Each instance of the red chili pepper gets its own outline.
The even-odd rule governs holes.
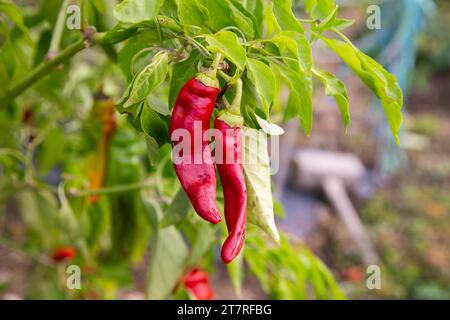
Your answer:
[[[205,131],[209,130],[211,117],[219,90],[218,80],[210,78],[207,74],[202,73],[188,81],[179,92],[172,114],[170,129],[170,134],[172,138],[172,143],[174,147],[182,141],[175,141],[173,134],[177,129],[185,129],[189,134],[191,151],[190,154],[180,154],[182,160],[178,162],[174,161],[175,171],[195,210],[203,219],[215,224],[221,221],[221,217],[216,202],[216,174],[208,139],[204,135]],[[201,137],[202,141],[201,148],[195,147],[194,139],[195,141],[194,128],[196,124],[201,130]]]
[[[183,283],[185,287],[196,299],[201,300],[211,300],[214,294],[211,286],[209,282],[208,275],[203,271],[197,268],[193,268],[184,278]]]
[[[71,246],[67,246],[65,247],[61,247],[55,250],[53,254],[52,255],[52,259],[56,262],[60,262],[64,260],[68,261],[73,260],[76,256],[76,248],[75,248]]]
[[[242,248],[245,237],[246,220],[247,192],[243,169],[242,158],[242,142],[241,129],[238,127],[232,127],[222,120],[216,117],[215,123],[215,127],[220,133],[222,142],[217,144],[216,147],[221,148],[222,156],[221,163],[216,163],[220,178],[224,195],[224,211],[229,235],[222,247],[221,256],[223,261],[228,264],[237,256]]]

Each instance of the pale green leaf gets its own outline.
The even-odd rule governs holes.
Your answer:
[[[313,27],[313,30],[318,33],[322,33],[327,30],[335,26],[333,25],[335,24],[338,12],[338,6],[336,6],[329,14],[325,19],[321,21],[321,23]]]
[[[180,188],[170,204],[164,213],[163,219],[160,223],[160,228],[164,228],[172,225],[177,224],[185,220],[191,208],[191,205],[189,199],[186,194],[183,188]]]
[[[256,89],[262,100],[264,107],[264,111],[267,117],[269,114],[270,106],[274,99],[275,95],[276,79],[273,72],[269,66],[262,62],[255,59],[247,58],[247,64],[250,77],[253,81]]]
[[[25,37],[28,42],[32,42],[31,37],[29,29],[28,29],[23,20],[22,14],[20,8],[16,4],[11,1],[7,0],[4,0],[0,1],[0,13],[4,14],[5,15],[21,30]]]
[[[317,67],[313,67],[313,72],[322,82],[325,88],[325,93],[329,96],[334,98],[339,108],[343,122],[347,130],[350,119],[348,99],[348,94],[345,86],[343,82],[334,75]]]
[[[251,128],[243,127],[244,155],[244,172],[246,180],[247,190],[247,213],[248,221],[258,226],[263,230],[277,243],[279,242],[279,237],[274,218],[274,213],[271,186],[270,167],[268,151],[267,137],[263,132]]]
[[[214,243],[215,239],[215,228],[208,224],[201,221],[195,228],[196,236],[192,246],[189,258],[187,265],[194,267],[198,265],[208,252],[211,248]]]
[[[140,116],[140,122],[142,131],[149,137],[151,137],[156,140],[157,145],[161,146],[166,142],[170,141],[168,133],[168,128],[165,122],[161,118],[158,114],[148,103],[144,102],[142,108]]]
[[[340,31],[341,31],[351,26],[355,23],[355,20],[353,19],[347,19],[337,18],[334,23],[333,26],[334,29]]]
[[[177,5],[178,9],[178,17],[180,21],[186,30],[201,31],[199,30],[207,31],[206,25],[207,21],[206,17],[208,17],[210,13],[207,7],[201,3],[203,1],[195,0],[176,0]]]
[[[334,0],[304,0],[305,7],[308,12],[313,19],[325,19],[335,7],[335,5]]]
[[[131,88],[129,96],[123,106],[125,109],[131,106],[141,102],[150,94],[152,90],[161,84],[165,79],[169,71],[169,65],[170,57],[169,52],[165,51],[159,51],[153,58],[152,62],[148,65],[136,76],[131,84],[130,83]]]
[[[147,135],[145,135],[145,139],[147,148],[147,153],[149,161],[151,165],[155,165],[158,158],[158,152],[160,147],[156,139],[151,136]]]
[[[263,119],[257,115],[255,115],[256,119],[258,123],[261,128],[266,134],[274,136],[278,136],[284,134],[284,129],[279,126],[264,119]]]
[[[374,93],[380,100],[395,139],[399,144],[398,135],[402,121],[402,113],[401,109],[403,104],[403,94],[395,76],[386,71],[381,65],[372,58],[364,54],[351,43],[324,37],[320,37],[360,78]]]
[[[273,2],[273,12],[279,25],[282,30],[289,30],[298,32],[303,34],[304,29],[301,23],[297,19],[294,14],[292,10],[292,0],[278,0]]]
[[[300,117],[303,130],[307,134],[311,133],[313,119],[312,98],[312,94],[313,90],[312,85],[312,81],[310,77],[303,76],[299,70],[296,71],[286,66],[275,63],[271,63],[271,67],[279,71],[280,75],[284,80],[290,90],[289,111],[295,109]]]
[[[156,16],[164,1],[165,0],[125,0],[120,3],[114,8],[114,17],[119,21],[125,23],[136,23],[147,20],[151,20]]]
[[[233,262],[227,265],[228,272],[234,289],[238,298],[242,297],[242,287],[245,276],[244,262],[245,248],[245,246],[243,249],[233,261]]]
[[[238,1],[225,0],[228,4],[231,11],[231,19],[234,23],[246,36],[248,41],[254,38],[253,21],[249,17],[250,13],[246,12],[245,8],[242,7]],[[218,0],[213,0],[216,1]]]
[[[146,298],[159,300],[168,298],[182,275],[188,255],[188,249],[179,231],[174,227],[170,227],[158,230],[155,238],[150,256],[150,261],[147,275],[146,286]]]
[[[209,45],[207,49],[214,53],[219,52],[237,67],[241,70],[244,70],[246,63],[246,54],[244,49],[240,43],[237,36],[233,32],[229,31],[221,31],[213,35],[206,35],[205,37]]]

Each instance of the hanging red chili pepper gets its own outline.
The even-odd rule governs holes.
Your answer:
[[[173,109],[170,128],[170,133],[174,149],[181,141],[176,141],[178,134],[183,135],[183,132],[178,130],[184,129],[186,134],[183,139],[188,137],[189,141],[183,141],[183,145],[188,145],[190,150],[182,149],[180,154],[174,154],[174,163],[175,171],[195,210],[203,219],[215,224],[221,221],[221,217],[216,202],[216,175],[210,147],[210,142],[205,133],[210,127],[210,120],[220,88],[216,75],[218,60],[216,59],[210,71],[199,74],[190,80],[183,86],[178,95]],[[201,134],[201,147],[196,146],[195,140],[197,135]]]
[[[213,299],[214,294],[211,286],[209,281],[208,274],[198,268],[194,268],[185,276],[183,280],[183,284],[188,292],[198,300],[209,300]]]
[[[241,128],[243,121],[240,115],[240,105],[242,93],[242,81],[239,79],[236,85],[236,96],[231,106],[228,106],[226,110],[222,111],[215,120],[214,127],[218,130],[219,138],[216,143],[216,163],[224,194],[224,209],[227,227],[229,234],[222,247],[221,254],[222,260],[228,264],[238,255],[242,248],[245,239],[246,221],[247,193],[246,185],[243,168],[243,156]],[[221,154],[221,159],[217,159],[219,154]]]

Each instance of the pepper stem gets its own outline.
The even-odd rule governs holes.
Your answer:
[[[214,73],[215,77],[216,76],[218,68],[223,59],[223,57],[221,53],[216,53],[216,54],[210,68]]]
[[[208,71],[204,73],[206,74],[205,75],[211,79],[216,79],[217,77],[217,73],[219,66],[223,59],[223,57],[221,53],[216,53],[214,57],[214,59]]]
[[[226,122],[229,125],[233,127],[242,127],[244,124],[244,120],[241,114],[240,109],[242,97],[242,90],[243,84],[242,79],[238,78],[231,84],[235,89],[235,95],[233,100],[230,105],[224,95],[222,99],[225,106],[225,110],[222,110],[219,114],[219,119]]]
[[[222,55],[220,53],[216,53],[214,60],[211,65],[209,69],[205,72],[200,72],[202,73],[197,74],[197,79],[199,79],[204,85],[212,87],[219,88],[219,82],[217,78],[217,72],[220,64],[223,59]]]
[[[241,79],[239,77],[236,82],[232,85],[235,87],[235,96],[231,104],[232,105],[227,106],[227,110],[231,113],[235,115],[240,115],[240,109],[242,97],[242,88],[243,84]]]

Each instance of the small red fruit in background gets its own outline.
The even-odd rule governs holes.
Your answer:
[[[364,280],[366,275],[365,275],[364,271],[361,267],[357,266],[352,266],[347,268],[342,271],[342,275],[345,280],[353,282],[360,282]]]
[[[198,268],[194,268],[185,276],[183,280],[183,284],[188,292],[194,296],[198,300],[211,300],[213,297],[213,291],[211,286],[209,282],[208,274]]]
[[[73,260],[76,256],[76,250],[74,247],[70,246],[65,246],[67,247],[61,247],[55,250],[53,254],[52,253],[52,258],[55,262],[68,261]]]

